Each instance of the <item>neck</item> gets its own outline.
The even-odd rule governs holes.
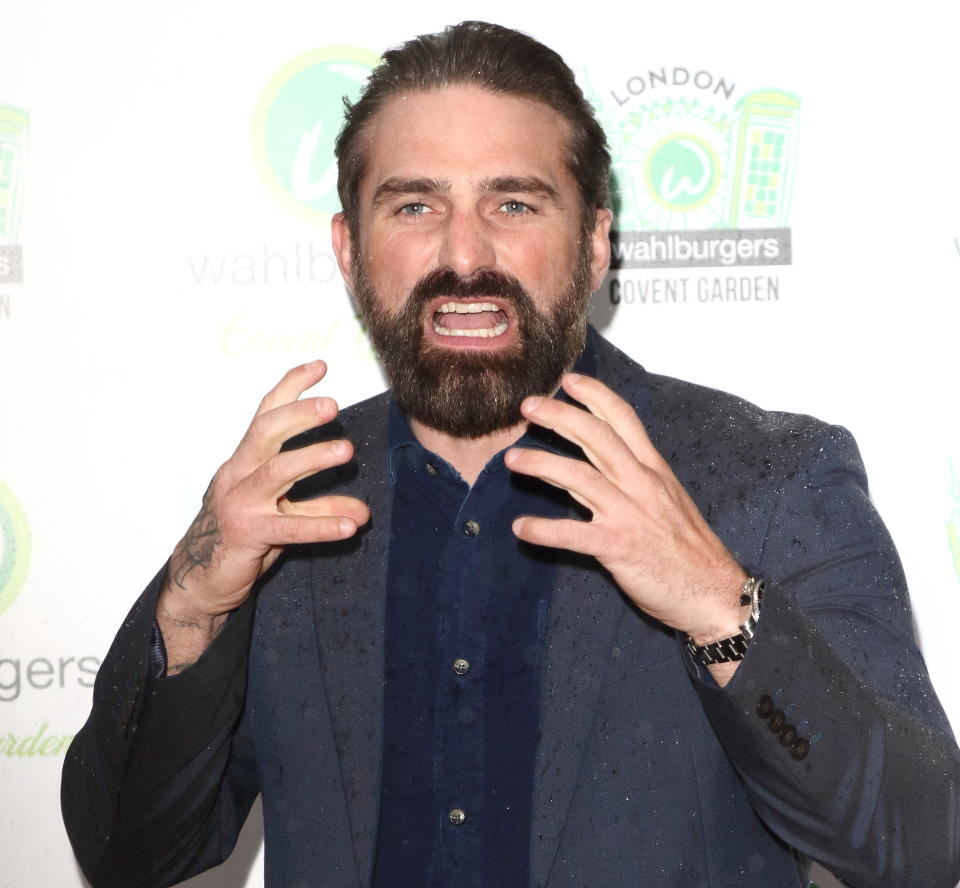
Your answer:
[[[517,441],[525,432],[527,425],[525,421],[507,429],[501,430],[476,439],[459,438],[436,430],[425,425],[412,417],[410,423],[417,440],[425,447],[438,455],[455,468],[464,480],[472,487],[480,472],[494,455]]]

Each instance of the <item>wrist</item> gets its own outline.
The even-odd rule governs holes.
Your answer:
[[[728,665],[743,659],[753,638],[760,615],[760,610],[764,588],[764,580],[748,577],[740,589],[739,602],[742,612],[745,608],[747,612],[737,632],[708,641],[698,642],[696,638],[687,635],[687,647],[690,655],[696,660],[712,669],[719,665]]]
[[[166,677],[181,673],[195,663],[213,641],[227,622],[228,614],[209,614],[192,606],[172,583],[166,582],[157,600],[156,619],[166,653]]]
[[[157,601],[156,616],[162,630],[166,625],[181,630],[190,630],[204,634],[215,634],[227,617],[227,613],[216,613],[207,611],[196,605],[184,591],[168,580],[162,588]]]
[[[697,623],[687,628],[686,635],[698,646],[709,644],[736,634],[750,615],[750,605],[741,603],[742,592],[749,575],[738,566],[724,580],[715,587],[717,591],[711,598],[711,608],[703,607],[698,615]]]

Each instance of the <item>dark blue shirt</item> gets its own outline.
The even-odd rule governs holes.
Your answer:
[[[555,572],[556,551],[523,543],[512,534],[512,519],[523,514],[562,518],[570,513],[570,497],[541,481],[512,473],[497,453],[470,488],[450,465],[418,444],[401,410],[391,405],[389,459],[395,487],[387,584],[383,776],[374,888],[423,888],[427,886],[493,888],[527,885],[535,751],[538,731],[539,669]],[[533,427],[517,444],[571,454],[570,446],[548,431]]]

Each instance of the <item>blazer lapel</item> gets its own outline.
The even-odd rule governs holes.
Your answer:
[[[368,503],[371,514],[370,524],[335,557],[313,560],[314,621],[321,662],[321,668],[339,759],[360,884],[371,884],[380,802],[384,668],[383,653],[386,569],[389,547],[392,486],[386,460],[388,399],[384,396],[373,401],[343,432],[355,445],[356,476],[337,486],[337,493],[357,496]]]
[[[609,655],[624,606],[618,589],[597,567],[577,562],[559,565],[551,606],[541,678],[540,735],[536,752],[531,832],[531,886],[545,885],[555,857],[575,788],[580,776],[582,755],[588,741],[593,716]]]
[[[556,586],[551,603],[541,680],[540,733],[536,756],[531,834],[531,885],[540,888],[549,878],[581,770],[582,757],[590,736],[595,710],[620,621],[633,615],[617,586],[593,559],[566,554],[558,567]],[[650,399],[644,370],[591,330],[589,335],[597,356],[596,376],[631,402],[646,427],[651,423]]]

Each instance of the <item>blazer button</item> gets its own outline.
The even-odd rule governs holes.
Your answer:
[[[776,709],[772,713],[769,720],[769,730],[774,733],[779,733],[785,724],[785,715],[782,710]]]
[[[796,728],[790,724],[785,724],[780,732],[779,742],[785,747],[791,747],[797,739],[798,735]]]
[[[799,736],[793,744],[790,751],[791,755],[795,760],[800,761],[806,758],[809,752],[810,745],[808,739]]]
[[[763,719],[769,718],[774,708],[774,700],[768,695],[764,695],[759,700],[756,712],[758,716]]]

